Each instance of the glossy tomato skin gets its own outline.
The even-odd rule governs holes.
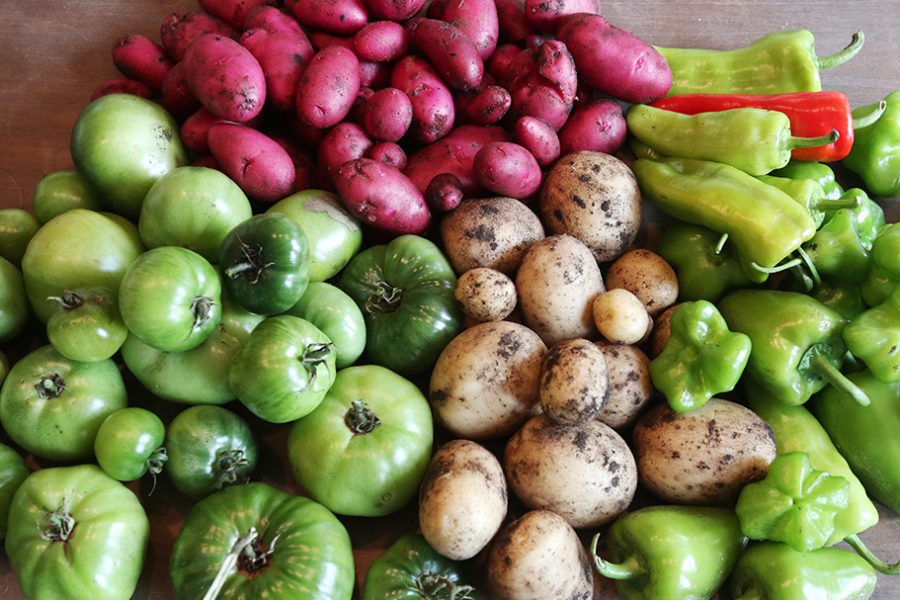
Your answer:
[[[462,328],[463,313],[454,295],[456,276],[449,262],[437,245],[424,237],[413,235],[400,235],[387,244],[373,246],[357,254],[340,274],[338,286],[354,299],[366,317],[367,335],[366,354],[372,361],[406,376],[423,373],[432,367],[441,351]]]
[[[164,440],[168,458],[165,469],[176,488],[187,496],[196,499],[207,496],[218,490],[232,485],[246,483],[256,466],[258,453],[256,440],[248,423],[236,413],[217,405],[197,405],[183,409],[170,423]]]
[[[143,566],[149,535],[149,520],[140,502],[133,492],[91,463],[73,466],[44,468],[33,472],[21,484],[10,506],[6,551],[22,592],[30,600],[52,600],[66,598],[89,598],[93,600],[122,600],[132,597]],[[67,528],[51,527],[51,511],[69,523]]]
[[[430,458],[433,441],[433,422],[429,404],[419,388],[402,376],[378,365],[356,365],[340,370],[330,390],[317,408],[292,426],[288,440],[288,457],[296,480],[313,498],[338,514],[358,516],[382,516],[398,510],[415,496]]]
[[[21,261],[28,243],[40,227],[40,223],[31,212],[18,208],[5,208],[0,210],[0,257],[5,258],[18,267],[22,266]]]
[[[155,476],[161,471],[167,457],[164,446],[165,436],[165,425],[155,413],[141,407],[129,406],[118,410],[110,414],[103,422],[97,432],[94,442],[95,455],[99,466],[110,476],[121,481],[131,481],[139,478],[149,471]]]
[[[364,353],[366,338],[366,329],[364,316],[352,298],[335,285],[322,281],[311,281],[302,297],[285,313],[306,319],[318,328],[334,343],[336,354],[336,367],[340,369],[352,364]]]
[[[22,273],[17,267],[5,258],[0,257],[0,343],[11,340],[19,334],[25,326],[31,313],[26,294]]]
[[[36,456],[52,460],[83,460],[93,456],[93,440],[100,425],[109,414],[127,405],[127,393],[122,376],[115,362],[110,359],[91,362],[71,361],[48,344],[29,353],[13,365],[0,392],[0,423],[15,443]]]
[[[74,208],[80,208],[98,211],[102,210],[102,205],[99,200],[85,185],[83,180],[74,169],[66,169],[52,172],[42,177],[35,186],[32,201],[32,210],[39,223],[43,225],[54,217]]]
[[[197,346],[207,338],[218,323],[221,316],[221,284],[218,274],[210,262],[194,251],[175,246],[163,246],[145,251],[131,264],[123,276],[118,290],[119,310],[129,331],[147,344],[161,350],[172,351],[188,350]]]
[[[216,600],[248,600],[265,598],[269,600],[350,600],[355,586],[354,561],[351,540],[345,527],[327,508],[306,497],[287,493],[261,481],[220,490],[196,503],[185,520],[174,545],[170,562],[170,572],[176,600],[198,600],[209,589],[226,556],[230,553],[239,539],[254,529],[260,536],[250,549],[256,556],[272,550],[267,560],[261,560],[250,568],[246,562],[239,562],[238,567],[230,571]]]
[[[0,540],[5,538],[7,529],[9,508],[13,497],[18,488],[30,472],[25,460],[19,452],[8,445],[0,443]]]
[[[120,348],[129,334],[119,311],[116,295],[108,288],[96,287],[82,288],[65,290],[62,296],[57,299],[59,306],[56,312],[51,315],[47,322],[46,329],[49,342],[62,354],[71,360],[89,362],[111,358]]]

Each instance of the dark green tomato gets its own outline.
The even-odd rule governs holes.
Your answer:
[[[2,351],[0,351],[0,385],[2,385],[6,378],[9,372],[10,367],[9,360],[5,353]]]
[[[247,482],[257,464],[257,443],[248,423],[236,413],[222,407],[213,405],[196,405],[183,410],[170,422],[164,443],[168,456],[166,471],[177,489],[191,498],[201,498],[228,486]]]
[[[120,216],[83,209],[72,209],[52,219],[42,226],[29,242],[22,260],[22,271],[30,304],[39,319],[45,323],[58,306],[57,302],[49,298],[61,296],[64,290],[87,286],[100,286],[117,291],[124,272],[144,250],[135,225]]]
[[[353,364],[362,354],[365,348],[366,338],[365,320],[361,311],[354,301],[338,287],[324,281],[311,281],[302,297],[285,313],[306,319],[321,330],[333,342],[336,353],[336,367],[340,369]]]
[[[234,355],[253,330],[265,317],[248,311],[235,302],[224,288],[221,297],[222,311],[219,323],[202,343],[189,350],[178,352],[169,352],[157,349],[146,344],[133,335],[127,337],[121,349],[121,356],[127,368],[153,395],[170,401],[189,404],[223,404],[236,398],[229,382],[229,369]]]
[[[82,179],[75,170],[59,170],[48,174],[42,177],[35,186],[32,201],[32,207],[35,217],[39,223],[44,224],[56,216],[74,208],[81,208],[96,211],[103,209],[100,201],[91,191],[87,189]]]
[[[73,360],[88,362],[111,358],[120,348],[129,333],[120,314],[116,297],[109,289],[97,287],[64,290],[62,296],[55,298],[59,304],[59,309],[48,319],[46,329],[49,341],[61,354]]]
[[[342,272],[338,284],[358,304],[366,319],[367,333],[366,354],[372,361],[404,375],[420,374],[431,368],[442,350],[461,329],[464,315],[454,295],[456,276],[449,262],[440,249],[428,239],[414,235],[400,235],[385,245],[373,246],[357,254]]]
[[[96,433],[104,419],[114,411],[127,406],[127,394],[125,385],[116,363],[110,359],[92,362],[73,361],[65,357],[49,344],[31,352],[13,365],[0,392],[0,423],[15,443],[36,456],[52,460],[82,460],[93,456],[93,444]]]
[[[176,600],[199,600],[212,588],[217,575],[231,559],[237,561],[226,572],[220,587],[212,595],[218,600],[349,600],[353,595],[355,580],[354,559],[350,537],[344,525],[326,508],[308,498],[288,493],[260,481],[221,490],[197,502],[185,519],[174,545],[170,562],[170,572]]]
[[[24,279],[20,270],[8,260],[0,256],[0,344],[13,339],[24,328],[31,313],[24,284]]]
[[[317,407],[334,382],[336,353],[332,341],[310,321],[291,315],[278,315],[267,318],[258,325],[237,352],[232,361],[229,374],[230,385],[237,398],[255,415],[268,422],[283,423],[295,420],[308,414]]]
[[[40,227],[40,224],[33,214],[23,209],[9,208],[0,210],[0,257],[5,258],[18,267],[22,266],[21,261],[28,243]]]
[[[9,509],[14,495],[20,485],[30,472],[25,460],[16,450],[5,444],[0,443],[0,539],[4,539],[7,531]]]
[[[118,292],[120,313],[129,331],[145,343],[160,350],[183,351],[196,347],[206,339],[217,325],[221,316],[221,283],[215,268],[202,256],[188,249],[174,246],[163,246],[146,251],[137,258],[124,274]]]
[[[473,578],[464,564],[444,557],[433,549],[421,534],[409,534],[400,538],[372,562],[366,573],[363,591],[363,600],[471,600],[478,597],[472,584]]]
[[[123,600],[132,597],[142,571],[149,535],[149,520],[137,496],[120,482],[108,476],[95,464],[84,464],[74,466],[45,468],[32,472],[19,487],[9,511],[9,526],[6,539],[6,553],[24,596],[32,600],[61,599]]]
[[[94,450],[98,464],[109,476],[121,481],[131,481],[141,477],[149,471],[154,477],[161,472],[167,459],[167,454],[163,445],[165,438],[165,427],[161,419],[151,411],[133,406],[120,409],[110,414],[103,422],[97,432],[94,442]]]
[[[309,281],[310,266],[308,241],[302,229],[295,221],[279,212],[254,216],[235,227],[226,235],[221,246],[219,264],[223,277],[223,284],[240,304],[252,312],[267,315],[282,313],[295,304],[303,294]]]
[[[143,200],[138,226],[142,241],[149,248],[169,245],[185,247],[195,251],[211,262],[217,263],[222,241],[231,229],[252,216],[252,210],[248,198],[238,185],[221,171],[205,167],[184,166],[176,168],[159,178],[152,186]]]
[[[415,496],[430,459],[433,440],[433,424],[430,406],[419,388],[398,374],[378,365],[357,365],[340,370],[333,385],[317,409],[294,424],[288,437],[288,456],[296,480],[309,495],[336,513],[357,516],[382,516],[398,510]]]

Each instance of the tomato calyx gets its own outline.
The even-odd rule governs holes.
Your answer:
[[[77,291],[70,289],[64,289],[62,296],[48,296],[47,300],[53,300],[57,301],[63,310],[73,310],[83,305],[84,301],[83,298]]]
[[[271,556],[274,551],[274,546],[279,536],[275,536],[267,549],[262,548],[258,533],[255,527],[251,527],[246,534],[236,540],[231,550],[224,558],[216,576],[201,600],[214,600],[218,595],[228,577],[232,574],[232,570],[236,569],[251,576],[268,566],[271,561]]]
[[[443,574],[426,570],[416,575],[412,583],[406,585],[409,589],[423,598],[429,599],[434,598],[447,598],[450,600],[466,600],[471,598],[470,593],[474,591],[473,587],[469,585],[458,585],[449,577]]]
[[[67,542],[74,530],[77,523],[68,510],[67,503],[67,499],[63,499],[61,504],[55,511],[46,511],[46,525],[40,533],[40,537],[45,540],[51,542]]]
[[[240,468],[245,466],[249,463],[243,451],[244,450],[235,449],[231,450],[223,450],[217,454],[215,464],[215,470],[219,474],[217,479],[216,488],[221,489],[238,483],[238,479],[240,472]]]
[[[157,481],[157,477],[163,470],[168,459],[168,454],[167,450],[163,445],[152,452],[146,462],[147,468],[147,472],[150,473],[152,480],[151,488],[148,495],[152,494],[155,489]]]
[[[40,380],[34,387],[41,399],[45,400],[57,398],[66,390],[66,385],[64,379],[56,372],[42,375]]]
[[[362,400],[354,400],[351,404],[351,408],[346,412],[344,420],[348,428],[356,435],[362,435],[370,433],[382,423],[374,411],[367,407]]]
[[[327,366],[326,360],[334,351],[334,344],[330,342],[328,343],[312,343],[306,346],[300,358],[301,363],[304,367],[309,375],[306,383],[299,393],[303,393],[308,389],[314,387],[317,377],[318,367],[321,363]]]
[[[266,269],[274,265],[275,261],[264,262],[262,256],[262,246],[258,244],[251,245],[238,238],[241,252],[245,260],[231,265],[224,270],[224,274],[231,279],[236,279],[243,276],[250,284],[255,284],[264,276]]]
[[[191,311],[194,317],[192,330],[200,329],[211,317],[215,303],[212,297],[205,296],[198,296],[193,299],[191,306]]]
[[[374,284],[375,292],[366,299],[365,305],[366,311],[370,314],[382,314],[391,313],[395,311],[401,302],[403,297],[403,289],[395,286],[377,276]]]

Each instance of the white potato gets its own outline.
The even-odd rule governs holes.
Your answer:
[[[609,289],[596,297],[592,305],[592,313],[596,327],[602,336],[611,342],[619,344],[636,344],[646,338],[652,327],[652,320],[642,301],[630,291],[623,288]]]
[[[455,291],[455,297],[460,304],[465,315],[480,322],[506,319],[516,307],[518,299],[514,282],[505,274],[498,270],[486,267],[477,267],[461,274],[457,280]]]
[[[605,281],[608,289],[624,288],[633,293],[644,305],[650,316],[654,318],[677,301],[679,290],[677,276],[671,265],[655,252],[644,248],[637,248],[626,252],[609,266]]]
[[[540,388],[540,401],[543,412],[559,424],[576,424],[595,418],[605,405],[610,393],[610,385],[609,374],[604,353],[592,342],[582,338],[575,338],[556,343],[549,348],[542,365]]]
[[[604,354],[609,372],[610,392],[607,402],[596,418],[618,431],[633,424],[652,397],[654,390],[649,372],[649,358],[638,346],[597,342],[598,347]]]

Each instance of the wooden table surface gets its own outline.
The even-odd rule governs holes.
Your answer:
[[[74,120],[96,86],[116,75],[109,52],[116,36],[140,32],[158,41],[160,22],[172,11],[198,8],[195,0],[4,0],[0,4],[0,151],[0,207],[30,208],[34,186],[45,173],[72,167],[67,140]],[[725,48],[743,46],[773,30],[803,28],[815,33],[817,54],[825,56],[842,48],[856,30],[866,34],[864,49],[851,62],[822,72],[823,88],[845,92],[854,106],[876,102],[900,86],[900,4],[897,0],[871,1],[672,0],[664,1],[603,1],[603,14],[609,21],[655,44],[666,46]],[[167,578],[168,545],[173,540],[186,509],[165,482],[147,503],[154,522],[151,550],[136,599],[161,600],[173,597]],[[404,529],[415,529],[414,515],[402,512],[387,523],[348,519],[357,549],[359,579],[373,556]],[[900,560],[900,517],[885,510],[879,525],[861,536],[887,560]],[[0,599],[18,600],[22,597],[4,553],[0,558]],[[290,474],[276,459],[262,466],[262,477],[289,490],[292,485]],[[884,600],[900,598],[900,578],[881,577],[873,598]],[[275,453],[283,440],[283,432],[272,428],[263,438]],[[884,204],[896,221],[896,199],[886,199]]]

